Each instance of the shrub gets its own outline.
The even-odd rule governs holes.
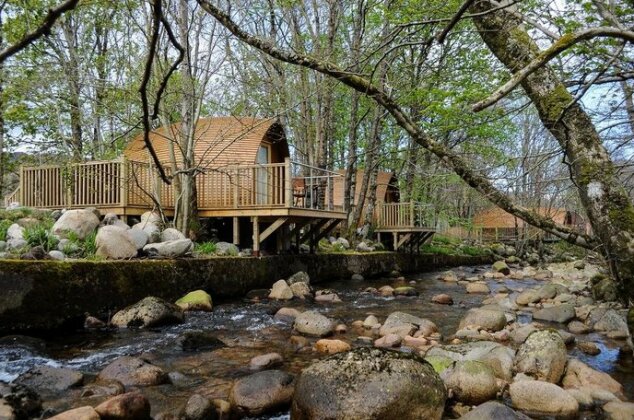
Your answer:
[[[0,240],[5,241],[6,241],[7,233],[8,229],[14,222],[10,220],[6,219],[0,221]]]
[[[56,236],[51,233],[49,223],[41,223],[31,227],[24,228],[24,238],[31,247],[41,246],[44,250],[49,251],[56,248],[59,240]]]
[[[95,257],[96,251],[97,250],[96,241],[97,232],[95,230],[85,238],[83,242],[82,251],[82,256],[86,258],[90,258]]]

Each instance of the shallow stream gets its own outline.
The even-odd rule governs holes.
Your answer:
[[[188,313],[184,324],[157,329],[109,331],[80,331],[52,337],[26,345],[0,345],[0,381],[10,381],[34,365],[44,364],[73,368],[91,376],[120,355],[142,355],[172,374],[172,384],[144,388],[143,392],[150,400],[153,415],[164,412],[177,412],[192,394],[197,393],[213,398],[226,398],[233,380],[250,373],[249,360],[254,356],[276,351],[284,357],[284,364],[279,368],[297,374],[313,360],[324,356],[311,351],[310,346],[298,351],[291,340],[292,328],[291,324],[274,321],[273,314],[282,306],[316,310],[348,326],[348,332],[337,337],[358,346],[367,345],[350,326],[354,320],[362,320],[369,314],[375,314],[381,322],[392,312],[401,311],[432,320],[438,325],[445,338],[455,333],[460,320],[466,310],[480,305],[485,295],[467,294],[463,285],[436,280],[438,273],[410,274],[406,279],[421,293],[416,297],[383,297],[363,292],[364,288],[395,284],[393,279],[376,279],[357,282],[320,280],[316,287],[320,289],[333,289],[340,297],[343,303],[309,303],[296,300],[288,302],[255,302],[238,300],[216,303],[212,313]],[[597,342],[602,352],[596,356],[585,355],[573,346],[569,347],[570,355],[579,358],[596,369],[607,372],[624,385],[626,396],[631,400],[634,396],[634,369],[631,358],[619,358],[619,343],[593,332],[582,339]],[[182,351],[178,339],[187,331],[214,331],[227,347],[206,351]],[[45,401],[45,407],[62,410],[95,402],[80,397],[81,388],[67,393],[58,399]],[[532,279],[516,280],[488,280],[492,292],[504,286],[512,291],[543,283]],[[453,297],[454,305],[449,306],[430,303],[431,297],[440,293],[446,293]],[[485,267],[464,267],[455,269],[471,275],[485,271]],[[265,418],[286,418],[288,413],[279,413]],[[529,314],[519,317],[520,322],[530,322],[531,318]]]

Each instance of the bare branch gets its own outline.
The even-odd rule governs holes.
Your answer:
[[[475,0],[466,0],[459,9],[442,31],[437,35],[436,40],[439,44],[443,43],[446,37],[453,28],[462,18],[464,14]]]
[[[147,89],[151,76],[153,64],[156,55],[162,14],[162,5],[161,0],[154,0],[152,7],[152,30],[148,54],[141,84],[139,90],[141,95],[142,107],[142,121],[144,132],[144,142],[156,166],[162,180],[168,185],[172,182],[168,177],[158,157],[150,139],[151,123],[149,112],[149,103]]]
[[[471,109],[475,112],[481,111],[493,105],[506,96],[525,79],[538,69],[546,64],[562,52],[580,42],[596,38],[618,38],[628,42],[634,42],[634,32],[610,27],[597,27],[562,36],[547,49],[542,52],[524,68],[516,72],[511,79],[487,98],[473,105]]]
[[[26,34],[20,41],[6,48],[0,52],[0,63],[1,63],[25,48],[41,37],[49,34],[52,27],[59,18],[65,13],[75,8],[79,2],[79,0],[67,0],[58,6],[49,10],[42,23],[38,28],[31,32]]]

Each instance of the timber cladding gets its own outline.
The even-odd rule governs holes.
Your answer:
[[[393,173],[381,171],[378,171],[376,181],[377,186],[376,195],[378,202],[390,203],[399,201],[398,181]],[[333,204],[336,206],[343,206],[344,198],[344,182],[345,170],[340,170],[337,172],[343,176],[334,179],[333,184]],[[354,203],[359,202],[361,186],[365,172],[362,168],[356,171],[355,182],[355,186]]]
[[[277,120],[248,117],[234,117],[230,116],[201,118],[197,122],[194,134],[194,157],[196,165],[203,169],[220,169],[227,166],[240,165],[253,165],[256,161],[256,156],[260,145],[271,145],[271,163],[279,163],[289,156],[289,150],[283,127]],[[161,163],[168,165],[171,161],[171,149],[173,148],[175,160],[179,165],[182,161],[182,156],[179,152],[179,148],[175,143],[181,136],[181,123],[176,123],[162,127],[150,133],[150,139]],[[131,161],[148,162],[150,158],[149,153],[143,140],[143,134],[139,134],[129,144],[124,152],[125,157]]]

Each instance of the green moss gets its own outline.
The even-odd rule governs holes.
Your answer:
[[[424,359],[433,367],[435,372],[439,374],[448,368],[453,365],[454,361],[446,357],[440,356],[429,356]]]
[[[631,230],[634,226],[634,207],[630,204],[623,206],[616,206],[615,203],[611,203],[611,207],[608,213],[611,222],[616,226],[622,229],[627,230]]]
[[[553,124],[560,118],[562,113],[570,104],[574,99],[563,84],[557,84],[556,88],[545,96],[544,96],[540,107],[547,112],[546,116],[549,123]]]
[[[176,301],[175,304],[185,310],[191,309],[196,310],[211,310],[212,306],[212,299],[210,295],[203,290],[197,290],[189,293]]]

